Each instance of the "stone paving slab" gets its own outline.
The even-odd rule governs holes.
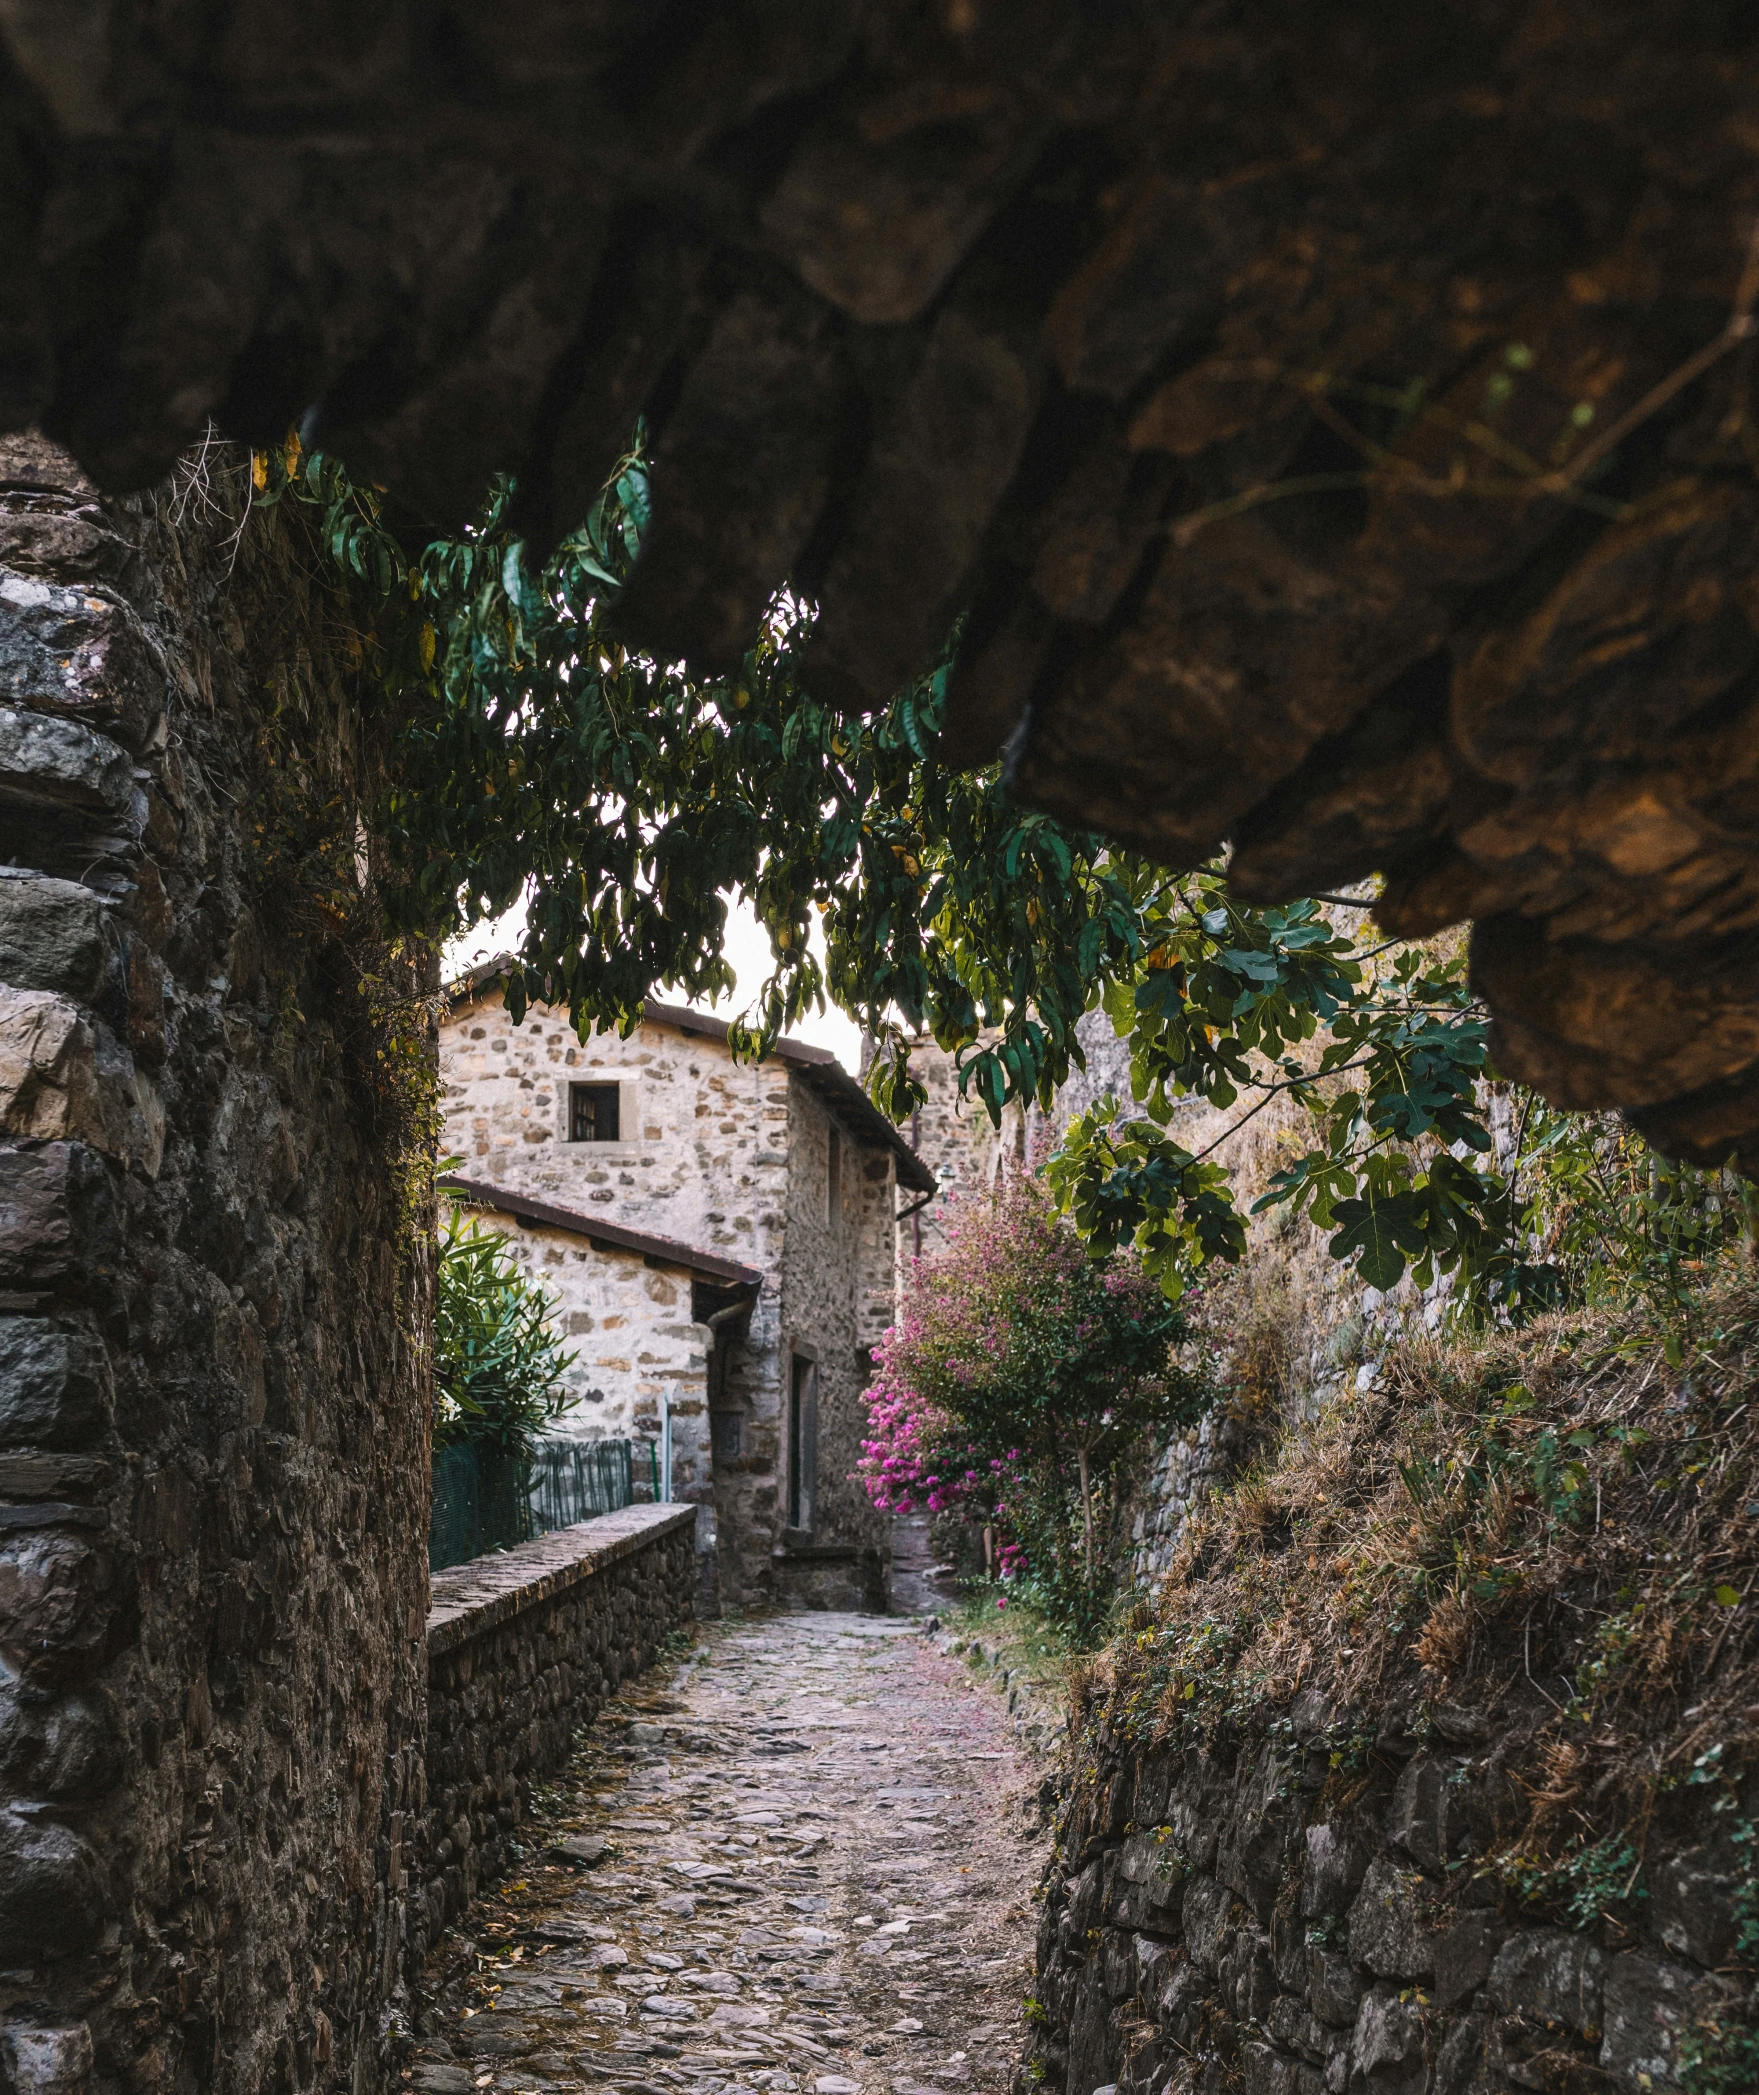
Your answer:
[[[479,1905],[438,1948],[428,1976],[435,2006],[403,2082],[426,2095],[565,2090],[627,2095],[725,2095],[756,2088],[782,2095],[936,2095],[1007,2088],[1023,2047],[1035,1924],[1032,1896],[1047,1840],[1038,1801],[1044,1771],[1015,1743],[999,1700],[906,1619],[807,1613],[705,1627],[687,1662],[648,1674],[599,1719],[565,1781],[539,1799],[521,1877]]]

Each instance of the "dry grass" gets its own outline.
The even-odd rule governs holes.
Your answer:
[[[1659,1343],[1607,1316],[1562,1316],[1478,1343],[1414,1340],[1386,1360],[1378,1389],[1344,1396],[1316,1423],[1289,1433],[1261,1465],[1191,1522],[1159,1598],[1157,1626],[1122,1639],[1102,1720],[1144,1736],[1229,1738],[1243,1745],[1285,1715],[1299,1690],[1318,1690],[1338,1736],[1369,1733],[1395,1708],[1418,1730],[1451,1705],[1482,1712],[1508,1741],[1503,1763],[1527,1814],[1515,1844],[1542,1859],[1616,1833],[1641,1841],[1657,1801],[1719,1746],[1715,1767],[1733,1769],[1759,1749],[1759,1408],[1748,1403],[1759,1377],[1759,1292],[1746,1285],[1708,1298],[1702,1327],[1713,1335],[1686,1368],[1669,1368]]]

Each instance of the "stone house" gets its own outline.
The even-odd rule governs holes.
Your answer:
[[[521,1262],[553,1292],[574,1358],[569,1380],[577,1401],[557,1430],[585,1438],[639,1435],[659,1447],[662,1493],[697,1504],[706,1583],[727,1605],[883,1606],[889,1535],[854,1478],[872,1348],[892,1319],[899,1206],[933,1195],[935,1178],[829,1051],[787,1039],[761,1064],[735,1062],[724,1021],[654,1002],[629,1038],[599,1032],[582,1044],[562,1011],[534,1006],[516,1026],[505,1009],[501,962],[489,961],[453,986],[439,1030],[444,1150],[460,1159],[443,1183],[450,1200],[489,1212]]]

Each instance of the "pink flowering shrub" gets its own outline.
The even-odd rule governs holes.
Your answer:
[[[1067,1620],[1095,1618],[1109,1589],[1104,1531],[1123,1470],[1151,1431],[1192,1413],[1198,1396],[1195,1381],[1177,1369],[1173,1353],[1184,1332],[1179,1314],[1130,1253],[1091,1259],[1038,1177],[1022,1176],[959,1211],[944,1252],[915,1261],[906,1269],[898,1322],[876,1350],[874,1378],[867,1392],[869,1430],[857,1472],[880,1510],[929,1513],[993,1531],[1002,1577],[1030,1573],[1047,1603]]]

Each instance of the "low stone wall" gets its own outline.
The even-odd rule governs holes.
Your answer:
[[[1510,1742],[1473,1714],[1445,1709],[1342,1742],[1319,1726],[1310,1694],[1298,1698],[1281,1742],[1239,1751],[1142,1752],[1102,1738],[1085,1742],[1086,1766],[1064,1819],[1040,1932],[1035,2080],[1057,2095],[1220,2095],[1499,2095],[1519,2087],[1563,2095],[1641,2095],[1679,2087],[1683,2041],[1739,2023],[1749,1988],[1728,1977],[1747,1900],[1742,1838],[1759,1800],[1751,1783],[1719,1813],[1714,1790],[1682,1783],[1649,1829],[1643,1858],[1649,1893],[1627,1931],[1540,1925],[1474,1877],[1469,1858],[1507,1833],[1515,1798],[1504,1763]]]
[[[404,1865],[416,1883],[425,1874],[429,1939],[461,1912],[479,1886],[508,1865],[532,1785],[567,1761],[577,1729],[589,1723],[620,1683],[650,1665],[667,1633],[693,1619],[696,1508],[689,1505],[636,1505],[502,1553],[433,1574],[427,1629],[428,1694],[427,1809],[422,1835]]]

